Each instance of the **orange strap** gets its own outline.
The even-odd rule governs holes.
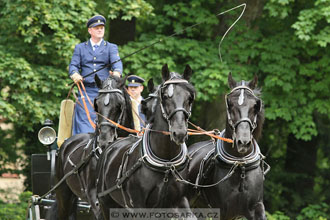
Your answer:
[[[142,131],[138,131],[134,129],[128,128],[127,128],[124,126],[120,125],[120,124],[115,122],[110,119],[109,119],[101,114],[97,112],[95,112],[96,114],[102,117],[111,123],[120,128],[126,131],[131,133],[135,133],[140,134],[138,133],[142,134],[144,132]]]
[[[216,139],[219,139],[229,143],[233,143],[233,140],[232,140],[228,138],[224,138],[213,134],[215,132],[213,131],[206,131],[190,122],[189,123],[198,129],[196,130],[192,129],[188,129],[188,135],[206,135]],[[146,129],[144,128],[140,131],[123,126],[109,119],[101,114],[97,112],[94,112],[116,126],[126,131],[131,133],[135,133],[139,135],[142,135]],[[90,123],[95,130],[96,126],[95,123],[91,120],[89,112],[85,101],[85,97],[84,97],[81,89],[78,83],[76,84],[81,95],[86,113],[87,116]],[[80,82],[86,94],[88,100],[92,107],[93,107],[93,105],[90,100],[88,96],[84,86],[82,82]],[[165,135],[169,135],[171,133],[164,131],[156,131],[162,133]],[[126,90],[130,96],[131,95],[127,90]],[[150,129],[150,130],[155,131],[155,130]],[[141,118],[142,122],[144,121]]]
[[[95,123],[91,120],[89,111],[88,110],[85,100],[85,98],[79,85],[79,83],[76,84],[81,95],[81,99],[82,99],[85,111],[89,122],[94,129],[96,128],[96,127]],[[82,85],[83,87],[83,84],[84,83],[80,82]],[[92,106],[93,108],[93,105]]]
[[[224,138],[213,134],[212,135],[213,131],[206,132],[206,131],[204,132],[196,130],[188,129],[188,130],[192,131],[187,133],[190,135],[205,135],[218,139],[222,140],[229,143],[233,143],[233,140],[228,138]]]
[[[94,106],[89,97],[87,93],[84,85],[82,81],[81,84],[82,87],[84,92],[85,92],[87,99],[88,100],[90,104],[93,108],[94,110]]]
[[[213,134],[211,134],[215,132],[214,131],[208,132],[201,128],[202,127],[197,126],[189,121],[190,124],[196,128],[197,128],[197,130],[187,129],[193,132],[194,133],[190,135],[195,135],[204,134],[214,138],[222,140],[229,143],[233,143],[233,140],[228,138],[224,138]]]

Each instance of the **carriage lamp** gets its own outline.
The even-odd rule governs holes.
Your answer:
[[[53,124],[54,123],[50,120],[48,119],[47,118],[43,124],[43,127],[39,130],[38,134],[38,138],[41,143],[45,145],[50,145],[54,143],[56,139],[56,131],[51,127]]]

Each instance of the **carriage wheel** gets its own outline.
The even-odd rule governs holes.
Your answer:
[[[30,202],[27,212],[27,220],[40,220],[40,208],[38,204],[36,202],[36,197],[34,196],[32,196],[30,201],[29,204]]]

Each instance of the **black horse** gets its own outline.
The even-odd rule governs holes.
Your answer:
[[[97,185],[97,191],[102,211],[105,219],[109,219],[109,208],[171,208],[175,212],[179,208],[184,208],[189,209],[189,203],[185,196],[187,187],[183,184],[176,182],[171,171],[179,172],[183,177],[187,177],[187,148],[184,142],[187,138],[187,122],[191,113],[191,109],[195,96],[195,88],[188,82],[192,74],[191,68],[187,65],[182,76],[176,73],[170,73],[166,64],[162,69],[162,76],[163,82],[155,94],[157,97],[154,107],[154,118],[151,120],[152,124],[146,127],[143,137],[130,137],[117,141],[107,148],[102,155],[98,164],[99,179]]]
[[[66,175],[79,167],[78,172],[68,177],[55,191],[56,195],[56,202],[51,211],[49,219],[58,219],[63,220],[76,218],[76,204],[78,197],[89,203],[96,219],[102,218],[96,195],[96,167],[98,159],[103,149],[116,139],[118,135],[127,137],[128,133],[120,130],[117,133],[117,127],[105,119],[106,118],[130,128],[134,128],[133,121],[130,98],[125,89],[125,80],[118,77],[111,76],[103,82],[95,75],[96,84],[100,88],[98,97],[94,101],[94,109],[99,113],[97,117],[97,127],[95,133],[78,134],[66,140],[61,147],[58,153],[58,157],[56,163],[56,178],[59,181]]]
[[[263,201],[263,184],[266,165],[256,140],[260,137],[264,118],[264,114],[262,101],[259,97],[261,91],[256,89],[257,77],[249,82],[242,81],[237,83],[233,79],[229,73],[228,82],[231,92],[226,95],[227,119],[226,127],[225,131],[221,132],[220,136],[232,139],[234,143],[229,143],[219,140],[217,142],[207,141],[196,143],[189,147],[189,154],[192,159],[189,165],[189,180],[196,183],[195,187],[191,187],[189,191],[189,198],[192,207],[207,208],[205,207],[220,208],[220,214],[222,220],[235,218],[240,216],[244,216],[248,219],[266,219]]]

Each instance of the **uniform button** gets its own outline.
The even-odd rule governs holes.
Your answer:
[[[94,57],[94,60],[96,60],[96,57]]]
[[[96,66],[95,62],[93,65]]]

